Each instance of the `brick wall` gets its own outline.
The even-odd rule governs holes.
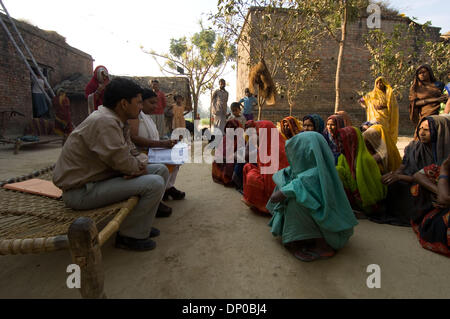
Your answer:
[[[369,70],[369,53],[364,44],[364,35],[368,33],[366,18],[362,17],[352,24],[348,25],[347,42],[344,50],[343,65],[341,76],[341,110],[347,111],[352,119],[354,125],[358,125],[366,120],[365,112],[358,104],[359,95],[355,92],[361,89],[361,81],[373,83]],[[335,93],[335,76],[338,51],[338,45],[336,41],[330,38],[322,42],[317,54],[321,59],[320,66],[317,76],[317,80],[310,84],[296,99],[292,115],[300,117],[310,113],[317,113],[325,120],[329,115],[334,113]],[[267,106],[263,107],[262,119],[278,121],[289,114],[289,106],[284,96],[278,96],[276,106]],[[244,88],[248,86],[248,64],[249,56],[245,54],[239,54],[238,60],[237,85],[237,96],[243,95]],[[409,119],[408,108],[408,92],[403,92],[404,99],[399,101],[400,117],[400,123],[399,128],[400,134],[412,134],[414,128]],[[381,26],[383,31],[391,33],[396,23],[409,23],[408,19],[397,17],[387,17],[382,20]],[[433,41],[439,41],[439,28],[431,28]],[[274,80],[283,83],[283,78],[275,78]],[[244,51],[238,48],[239,53]],[[258,14],[257,10],[252,14]],[[270,61],[266,61],[269,66]]]
[[[92,75],[93,60],[91,56],[70,46],[65,42],[65,38],[59,35],[55,32],[47,32],[25,23],[15,20],[16,25],[38,64],[42,67],[49,69],[48,80],[52,87],[76,72],[90,76]],[[32,117],[31,78],[30,74],[25,64],[18,54],[3,28],[0,28],[0,110],[9,109],[11,108],[25,114],[25,117],[16,117],[9,121],[7,128],[7,133],[14,134],[21,134],[24,126]],[[3,20],[26,56],[25,51],[15,33],[6,16],[2,15]]]

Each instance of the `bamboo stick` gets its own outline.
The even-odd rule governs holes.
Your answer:
[[[116,215],[98,235],[99,239],[99,243],[100,247],[116,232],[117,232],[120,226],[123,221],[137,204],[138,202],[138,197],[134,196],[127,201],[126,206],[120,209],[120,210]]]
[[[12,239],[4,240],[0,240],[0,255],[34,254],[37,253],[48,252],[67,249],[69,247],[68,240],[66,235],[61,235],[63,236],[58,236],[43,238]]]

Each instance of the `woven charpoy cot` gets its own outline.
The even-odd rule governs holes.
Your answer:
[[[56,199],[0,188],[0,255],[40,253],[65,249],[70,249],[73,261],[81,267],[81,287],[80,292],[83,297],[92,298],[105,297],[103,290],[103,271],[101,265],[101,255],[100,248],[118,229],[121,223],[138,202],[138,197],[132,197],[126,201],[94,210],[76,211],[65,207],[64,202],[60,199]],[[0,182],[0,185],[22,181],[33,178],[51,180],[54,165],[30,174]]]

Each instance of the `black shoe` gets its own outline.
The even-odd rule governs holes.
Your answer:
[[[169,217],[171,215],[172,211],[172,209],[168,206],[164,204],[161,202],[159,205],[156,215],[156,217],[160,218],[161,217]]]
[[[156,242],[155,242],[149,238],[143,239],[139,239],[123,236],[118,233],[117,232],[115,243],[115,247],[129,250],[138,251],[146,251],[154,249],[156,246]]]
[[[156,237],[160,235],[160,230],[156,228],[152,227],[151,228],[151,229],[149,237],[150,238]]]
[[[185,192],[180,191],[175,188],[176,187],[172,187],[167,190],[166,190],[164,195],[163,200],[165,200],[169,199],[169,196],[173,198],[175,200],[181,200],[185,198]]]

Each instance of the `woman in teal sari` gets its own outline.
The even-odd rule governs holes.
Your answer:
[[[344,190],[336,170],[333,155],[325,139],[318,132],[304,132],[295,136],[286,142],[286,153],[290,166],[275,173],[273,177],[276,187],[266,208],[273,214],[269,225],[274,236],[281,236],[283,245],[296,244],[298,248],[293,255],[303,261],[310,261],[332,257],[336,250],[340,249],[346,244],[353,233],[353,227],[358,224]],[[308,239],[314,242],[313,247],[308,247]]]

